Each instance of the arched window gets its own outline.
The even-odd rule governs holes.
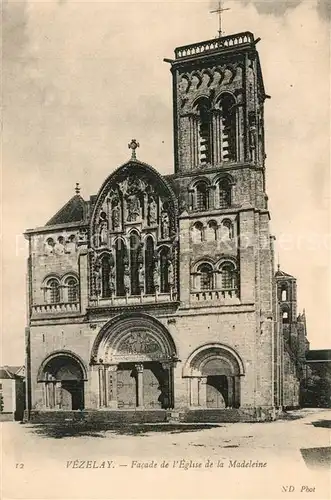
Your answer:
[[[228,179],[221,179],[218,184],[218,207],[221,208],[227,208],[231,206],[231,185]]]
[[[196,103],[195,110],[198,114],[198,158],[200,164],[206,164],[211,162],[211,143],[212,143],[211,139],[212,135],[211,130],[211,114],[210,107],[211,109],[209,98],[203,97]]]
[[[139,235],[136,233],[132,233],[130,237],[130,261],[131,283],[131,295],[140,295],[139,271],[140,265],[143,262],[141,252],[141,243]]]
[[[283,285],[281,289],[281,301],[287,301],[288,299],[288,293],[287,286],[285,285]]]
[[[213,288],[213,270],[211,265],[206,263],[204,263],[199,266],[197,270],[200,275],[200,290],[212,290]]]
[[[222,240],[229,240],[233,239],[233,225],[231,221],[226,219],[227,220],[222,221],[221,226],[221,236]]]
[[[161,293],[167,293],[170,291],[169,274],[170,251],[168,247],[164,247],[161,249],[160,256],[160,289]]]
[[[77,302],[78,302],[78,282],[76,278],[72,277],[68,277],[65,281],[65,285],[67,289],[67,301],[72,303]]]
[[[199,182],[196,186],[196,201],[195,206],[196,210],[203,211],[208,210],[209,206],[209,196],[208,187],[206,183],[204,182]]]
[[[235,290],[237,287],[237,275],[235,266],[231,262],[227,262],[221,265],[221,286],[222,290]]]
[[[57,279],[53,278],[47,282],[47,287],[49,292],[48,295],[48,302],[52,304],[55,304],[60,302],[60,287],[59,282]]]
[[[201,243],[203,240],[203,224],[200,222],[196,222],[193,226],[191,231],[192,235],[192,239],[193,243]]]
[[[236,161],[236,138],[237,134],[236,125],[236,103],[234,98],[231,94],[223,93],[218,101],[217,106],[220,112],[220,139],[219,137],[220,145],[221,161],[225,162],[230,161]]]
[[[124,277],[124,268],[127,257],[127,254],[125,244],[121,238],[116,240],[115,248],[116,268],[116,294],[119,296],[125,296]]]
[[[206,238],[207,241],[216,241],[217,239],[217,225],[216,221],[209,221],[207,225]]]
[[[145,284],[146,294],[155,294],[154,279],[153,273],[154,271],[154,242],[152,237],[148,236],[145,241]]]
[[[286,308],[284,311],[283,309],[282,316],[282,323],[284,324],[288,324],[289,322],[289,312]]]

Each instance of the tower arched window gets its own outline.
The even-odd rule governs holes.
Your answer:
[[[200,211],[203,211],[208,210],[209,206],[209,192],[207,184],[204,182],[200,182],[196,184],[196,206],[195,208]]]
[[[160,289],[161,293],[167,293],[170,291],[169,274],[169,273],[170,251],[168,247],[163,247],[160,252]]]
[[[226,291],[229,290],[235,290],[237,287],[237,274],[236,269],[233,263],[229,262],[227,262],[221,265],[221,286],[222,290]]]
[[[288,324],[289,322],[289,313],[288,309],[284,309],[282,312],[282,323],[284,324]]]
[[[123,240],[119,238],[116,240],[115,247],[116,269],[116,294],[119,296],[125,296],[124,277],[125,266],[127,263],[127,253],[125,244]]]
[[[212,149],[211,144],[212,144],[211,117],[211,107],[209,99],[205,97],[201,97],[198,101],[195,106],[195,110],[198,116],[198,159],[200,164],[206,164],[211,162]]]
[[[154,294],[155,290],[154,281],[154,242],[152,237],[148,236],[145,241],[145,284],[146,294]]]
[[[229,208],[231,205],[231,185],[229,180],[227,179],[221,179],[218,183],[218,202],[217,204],[219,208]]]
[[[198,267],[197,272],[199,273],[200,277],[200,290],[212,290],[213,288],[213,270],[211,265],[206,263],[203,263]]]
[[[78,301],[78,282],[76,278],[72,277],[68,277],[65,281],[65,284],[67,292],[67,301],[71,303],[79,302]]]
[[[48,296],[48,302],[52,304],[55,304],[60,302],[60,286],[59,282],[56,278],[52,278],[47,282]]]
[[[220,135],[219,139],[220,145],[220,151],[221,161],[225,162],[232,161],[236,161],[237,125],[237,121],[236,117],[237,111],[235,98],[230,93],[225,93],[220,96],[217,104],[217,108],[220,113]]]

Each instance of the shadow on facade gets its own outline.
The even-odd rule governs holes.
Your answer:
[[[327,428],[331,428],[331,420],[319,420],[317,421],[311,422],[308,424],[306,425],[313,425],[315,427]]]
[[[145,436],[149,433],[158,433],[177,434],[187,432],[192,432],[211,429],[215,427],[222,427],[222,425],[212,424],[132,424],[122,425],[124,424],[108,424],[88,422],[76,422],[74,424],[70,423],[46,424],[38,424],[29,426],[30,431],[43,437],[56,439],[70,437],[78,437],[85,436],[103,438],[107,437],[105,433],[110,432],[116,435],[129,435]]]

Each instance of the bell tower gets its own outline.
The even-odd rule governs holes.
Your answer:
[[[264,138],[264,123],[263,108],[266,97],[256,45],[260,39],[255,40],[252,32],[245,32],[175,48],[175,60],[164,60],[171,63],[171,70],[173,77],[173,94],[175,170],[178,175],[198,170],[220,169],[241,164],[251,164],[263,168],[265,159]]]

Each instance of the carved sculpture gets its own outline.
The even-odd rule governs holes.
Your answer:
[[[167,212],[163,212],[162,216],[161,225],[161,236],[164,240],[165,239],[169,238],[170,234],[169,225],[169,216]]]
[[[143,264],[140,264],[139,266],[138,275],[139,287],[142,291],[144,289],[145,281],[145,273]]]
[[[128,264],[124,264],[124,284],[125,292],[128,293],[130,292],[130,271],[129,266]]]
[[[155,197],[151,197],[149,201],[148,210],[148,223],[149,225],[153,225],[157,224],[157,204],[154,198]]]

